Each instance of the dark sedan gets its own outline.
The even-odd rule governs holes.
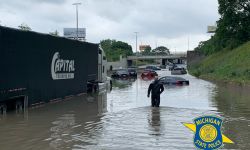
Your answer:
[[[155,66],[146,66],[146,69],[155,70],[153,71],[161,70],[161,69]]]
[[[179,77],[170,76],[166,76],[164,77],[163,77],[159,79],[160,81],[160,83],[170,85],[189,85],[189,81],[183,78]]]
[[[171,71],[178,66],[175,64],[169,64],[169,71]]]
[[[175,68],[171,71],[171,75],[178,75],[187,74],[187,72],[185,68],[181,67],[177,67]]]
[[[132,77],[137,77],[137,72],[135,68],[128,68],[129,75]]]
[[[113,78],[124,78],[129,77],[129,73],[127,69],[121,69],[123,70],[118,70],[114,72],[111,76]]]

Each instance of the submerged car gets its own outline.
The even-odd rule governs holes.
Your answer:
[[[147,66],[146,69],[154,70],[154,71],[158,70],[162,70],[161,69],[155,66]]]
[[[171,71],[178,66],[175,64],[169,64],[169,71]]]
[[[166,65],[160,65],[160,69],[166,69]]]
[[[145,69],[142,73],[141,76],[143,77],[148,76],[146,77],[151,77],[158,76],[158,74],[153,70],[149,69]]]
[[[159,79],[160,83],[168,85],[189,85],[189,80],[183,79],[185,78],[170,76],[164,76],[166,77],[162,77]]]
[[[177,67],[175,68],[171,71],[172,76],[173,75],[178,75],[187,74],[187,72],[185,68],[181,67]]]
[[[149,81],[155,79],[155,76],[141,76],[141,79],[145,81]]]
[[[122,78],[129,77],[129,73],[127,69],[120,69],[122,70],[118,70],[114,72],[113,73],[111,76],[113,78]]]
[[[128,72],[131,77],[137,77],[137,72],[135,68],[128,68]]]

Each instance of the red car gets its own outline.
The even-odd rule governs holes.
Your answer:
[[[145,69],[142,73],[141,76],[144,77],[151,77],[158,76],[158,74],[153,70],[149,69]]]

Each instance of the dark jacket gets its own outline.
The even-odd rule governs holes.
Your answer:
[[[160,81],[159,80],[155,80],[154,82],[149,85],[148,92],[148,97],[149,97],[151,91],[151,96],[160,96],[160,95],[164,90],[164,88],[162,84],[158,82]]]

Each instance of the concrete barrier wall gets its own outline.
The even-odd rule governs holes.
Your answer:
[[[107,69],[109,72],[112,65],[112,70],[123,69],[123,68],[127,68],[127,59],[126,58],[122,58],[120,55],[120,61],[112,62],[107,62]]]
[[[192,66],[201,62],[205,57],[205,55],[200,52],[196,51],[187,51],[187,66],[188,68]]]

